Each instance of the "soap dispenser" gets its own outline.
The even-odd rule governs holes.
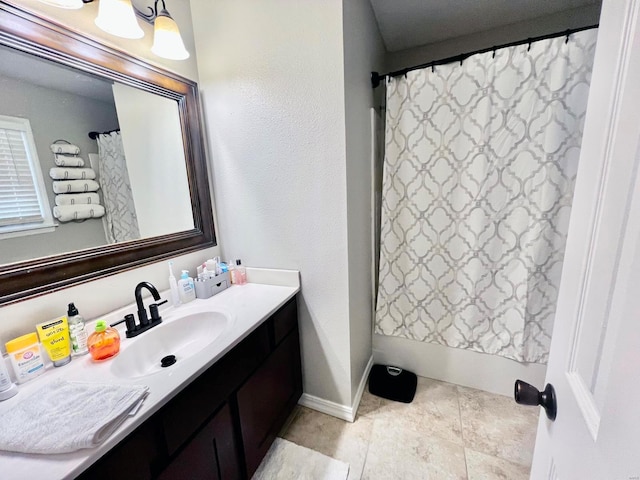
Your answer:
[[[181,277],[178,283],[179,297],[182,304],[195,300],[196,296],[194,280],[189,276],[189,272],[183,269]]]
[[[119,353],[120,347],[120,337],[118,331],[112,327],[108,327],[104,320],[99,320],[95,326],[95,330],[89,337],[87,342],[90,354],[94,361],[99,361],[106,360],[115,356]]]

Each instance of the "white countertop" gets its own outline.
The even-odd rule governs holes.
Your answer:
[[[3,480],[22,479],[35,474],[38,478],[55,479],[75,478],[158,410],[193,380],[228,352],[280,307],[300,290],[299,272],[291,271],[247,268],[248,284],[241,286],[234,286],[206,300],[199,299],[177,308],[163,306],[160,311],[164,323],[172,322],[186,310],[221,311],[232,316],[232,324],[222,335],[198,353],[165,370],[140,378],[123,378],[115,376],[111,371],[110,360],[95,364],[88,355],[73,358],[72,363],[55,369],[51,365],[43,375],[19,386],[19,393],[10,399],[0,403],[0,417],[29,394],[55,378],[70,380],[145,385],[149,387],[149,393],[138,413],[124,422],[113,435],[97,448],[80,450],[72,453],[50,455],[24,454],[0,451],[0,476]],[[104,319],[111,324],[136,310],[135,302],[129,306],[87,322],[89,332],[97,319]],[[135,346],[136,340],[143,338],[146,332],[133,339],[126,339],[122,323],[118,328],[121,335],[121,351]],[[72,401],[70,397],[69,402],[71,416]],[[170,298],[165,292],[162,299]],[[145,298],[145,305],[150,304],[149,300]]]

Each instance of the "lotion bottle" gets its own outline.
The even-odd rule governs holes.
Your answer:
[[[193,279],[189,277],[189,273],[187,270],[183,270],[182,273],[181,278],[178,283],[178,287],[180,302],[184,304],[196,299],[195,286]]]
[[[234,276],[235,280],[232,282],[238,285],[245,285],[247,282],[246,269],[241,263],[241,259],[236,259],[236,265],[234,269]]]

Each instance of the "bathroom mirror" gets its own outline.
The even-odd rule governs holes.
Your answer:
[[[46,233],[22,236],[0,235],[0,305],[180,254],[215,245],[212,211],[196,84],[42,19],[20,8],[0,1],[0,88],[5,96],[0,118],[24,117],[30,120],[34,145],[40,164],[51,210],[63,199],[52,190],[53,181],[48,171],[58,166],[49,145],[70,143],[79,146],[85,168],[92,168],[97,176],[109,174],[98,153],[98,143],[102,141],[103,158],[112,136],[121,137],[124,163],[113,164],[118,174],[114,182],[121,183],[120,171],[126,170],[136,228],[133,234],[111,236],[102,217],[79,221],[55,221],[58,225]],[[109,211],[109,223],[127,215],[126,205]],[[101,203],[105,203],[108,189],[101,188],[97,191]],[[96,140],[88,138],[89,131],[101,133]]]

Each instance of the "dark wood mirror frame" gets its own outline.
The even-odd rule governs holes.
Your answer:
[[[194,229],[167,235],[120,243],[0,266],[0,306],[154,262],[166,258],[216,245],[211,201],[197,87],[196,83],[132,57],[20,8],[0,1],[0,44],[115,81],[175,100],[178,104],[194,220]]]

